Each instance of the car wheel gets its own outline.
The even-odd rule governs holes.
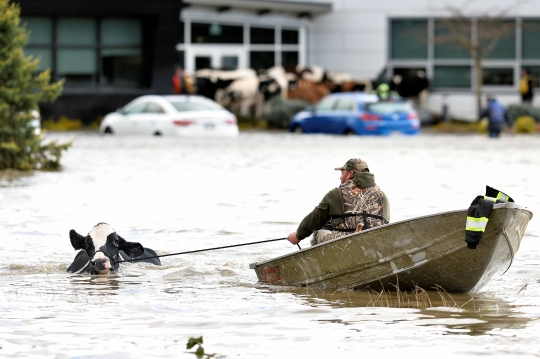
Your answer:
[[[154,136],[162,136],[161,132],[160,131],[156,131],[154,134]]]
[[[304,133],[304,131],[301,126],[297,125],[298,126],[295,126],[292,132],[297,133]]]
[[[348,136],[355,135],[355,132],[353,130],[349,129],[347,129],[344,133],[344,135]]]
[[[104,131],[105,134],[112,134],[114,133],[112,129],[113,128],[107,127],[106,127]]]

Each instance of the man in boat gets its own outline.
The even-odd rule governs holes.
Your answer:
[[[389,222],[390,218],[390,205],[387,197],[381,189],[376,185],[374,176],[369,170],[367,163],[358,158],[347,160],[344,166],[335,169],[341,172],[341,185],[329,191],[315,209],[303,219],[296,231],[289,234],[287,238],[294,246],[303,239],[309,237],[313,232],[312,246],[355,232],[379,226]]]

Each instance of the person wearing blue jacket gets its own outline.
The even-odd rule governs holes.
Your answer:
[[[492,96],[488,94],[487,101],[487,105],[482,111],[480,118],[488,117],[488,129],[489,137],[494,138],[498,138],[500,134],[504,127],[505,123],[510,127],[512,126],[512,121],[503,105],[499,102]]]

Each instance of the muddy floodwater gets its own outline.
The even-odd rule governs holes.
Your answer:
[[[183,139],[127,137],[106,137],[84,132],[65,134],[48,134],[46,138],[74,144],[64,156],[62,172],[0,172],[0,358],[87,358],[94,357],[131,358],[167,357],[196,358],[185,346],[189,338],[203,336],[205,352],[228,358],[357,358],[376,353],[398,357],[540,357],[540,136],[507,135],[497,141],[478,135],[467,136],[426,134],[414,137],[345,137],[275,133],[243,133],[236,139]],[[409,295],[407,304],[389,296],[378,299],[371,293],[325,291],[302,288],[271,286],[259,283],[250,263],[263,261],[299,250],[284,241],[162,258],[163,267],[125,263],[117,274],[108,276],[73,275],[65,272],[75,255],[68,236],[70,228],[84,235],[99,222],[110,223],[125,240],[138,242],[163,254],[286,237],[331,188],[338,186],[340,173],[332,170],[354,156],[364,159],[391,201],[391,222],[446,211],[466,208],[488,185],[504,191],[534,214],[510,270],[477,293],[443,296],[434,291],[423,303]]]

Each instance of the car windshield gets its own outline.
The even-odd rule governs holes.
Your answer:
[[[376,102],[374,103],[366,104],[366,110],[370,112],[382,114],[399,113],[407,113],[413,111],[412,106],[407,102]]]
[[[216,111],[225,110],[219,104],[208,101],[171,101],[171,103],[175,108],[178,112],[193,111]]]

